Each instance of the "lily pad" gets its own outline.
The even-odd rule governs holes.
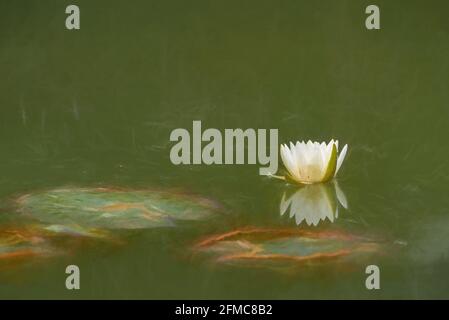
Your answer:
[[[206,218],[217,212],[218,207],[214,202],[203,198],[179,193],[156,190],[134,190],[111,188],[60,188],[26,194],[17,199],[17,203],[21,212],[43,223],[50,224],[55,231],[62,232],[66,227],[76,231],[87,232],[97,229],[137,229],[173,226],[177,221],[198,220]]]
[[[121,241],[109,233],[102,230],[86,230],[58,225],[52,225],[30,223],[26,224],[21,223],[15,224],[13,223],[0,225],[0,271],[8,269],[13,269],[30,264],[41,263],[57,256],[71,255],[83,248],[89,248],[89,246],[98,244],[99,242],[92,242],[93,239],[100,240],[105,240],[109,243],[120,245]]]
[[[226,233],[212,236],[200,242],[195,246],[195,250],[212,257],[216,263],[243,264],[253,266],[270,266],[290,264],[319,263],[334,261],[338,259],[348,259],[368,253],[378,252],[380,248],[380,242],[376,240],[341,231],[332,230],[328,231],[317,231],[294,229],[246,228],[236,230]]]
[[[3,261],[13,259],[18,259],[34,257],[41,257],[54,255],[55,251],[48,239],[44,234],[42,234],[38,228],[30,227],[15,227],[9,226],[0,228],[0,261]]]

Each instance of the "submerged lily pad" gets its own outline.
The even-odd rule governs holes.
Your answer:
[[[31,223],[27,224],[20,223],[18,224],[11,223],[0,225],[0,272],[9,269],[14,269],[30,264],[41,263],[55,257],[74,254],[82,248],[88,248],[91,244],[95,245],[99,243],[98,241],[91,242],[94,238],[101,241],[105,240],[109,243],[120,245],[120,240],[115,238],[110,234],[101,230],[86,230],[58,225],[51,225]]]
[[[215,203],[206,199],[188,195],[157,190],[128,190],[109,188],[61,188],[27,194],[17,199],[20,211],[44,223],[51,224],[54,231],[61,232],[65,229],[70,228],[76,232],[90,232],[90,229],[137,229],[173,226],[176,221],[187,220],[199,220],[210,216],[216,212],[218,208]]]
[[[314,262],[323,262],[351,258],[361,254],[377,252],[380,248],[380,243],[375,240],[340,231],[313,231],[294,229],[244,228],[235,230],[227,233],[212,236],[202,241],[195,246],[196,251],[212,256],[215,262],[248,264],[254,266]]]
[[[0,261],[12,259],[19,259],[21,258],[49,256],[56,252],[46,237],[41,233],[39,229],[32,227],[13,227],[9,226],[0,228]]]

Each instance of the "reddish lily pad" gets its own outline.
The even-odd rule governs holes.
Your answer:
[[[291,264],[296,265],[307,263],[321,263],[344,259],[350,259],[364,254],[380,252],[381,244],[378,240],[342,231],[333,230],[325,231],[296,229],[244,228],[212,236],[200,242],[195,246],[195,250],[209,256],[217,263],[236,264],[241,264],[253,266],[259,266],[263,265],[270,266]]]
[[[17,261],[29,258],[42,257],[47,257],[55,255],[57,253],[57,249],[52,245],[49,239],[42,230],[33,226],[23,227],[25,226],[2,226],[0,229],[0,262],[10,261],[13,260]]]

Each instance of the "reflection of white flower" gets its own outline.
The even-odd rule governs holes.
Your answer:
[[[298,225],[305,221],[306,224],[316,226],[322,221],[329,219],[332,223],[338,216],[338,204],[336,200],[346,209],[348,206],[347,200],[343,192],[339,187],[335,180],[332,186],[322,184],[310,185],[305,186],[296,191],[293,195],[287,198],[285,192],[282,198],[280,206],[280,214],[284,215],[290,207],[290,217],[295,217],[296,223]]]
[[[287,178],[301,184],[311,184],[321,182],[325,182],[333,178],[338,172],[347,153],[347,145],[344,146],[340,153],[338,150],[338,140],[332,140],[327,144],[324,142],[320,143],[316,142],[311,142],[310,139],[307,143],[301,142],[294,144],[290,141],[290,148],[286,144],[281,145],[280,152],[283,163],[289,174]]]

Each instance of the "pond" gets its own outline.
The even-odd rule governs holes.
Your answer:
[[[179,1],[135,1],[132,6],[124,1],[77,1],[81,18],[80,30],[65,29],[65,6],[33,0],[26,3],[10,1],[0,3],[0,45],[1,83],[0,108],[0,298],[77,298],[196,299],[449,298],[449,204],[448,119],[449,27],[446,14],[449,4],[439,0],[432,7],[422,1],[377,1],[381,14],[381,30],[365,29],[365,7],[352,1]],[[348,144],[346,157],[335,179],[324,183],[301,186],[258,174],[261,164],[172,164],[170,133],[177,128],[191,130],[193,121],[202,121],[204,128],[278,130],[278,145],[304,140],[321,141],[339,140],[341,146]],[[80,270],[80,290],[66,290],[66,266],[75,264]],[[379,266],[381,290],[368,290],[365,286],[367,266]]]

